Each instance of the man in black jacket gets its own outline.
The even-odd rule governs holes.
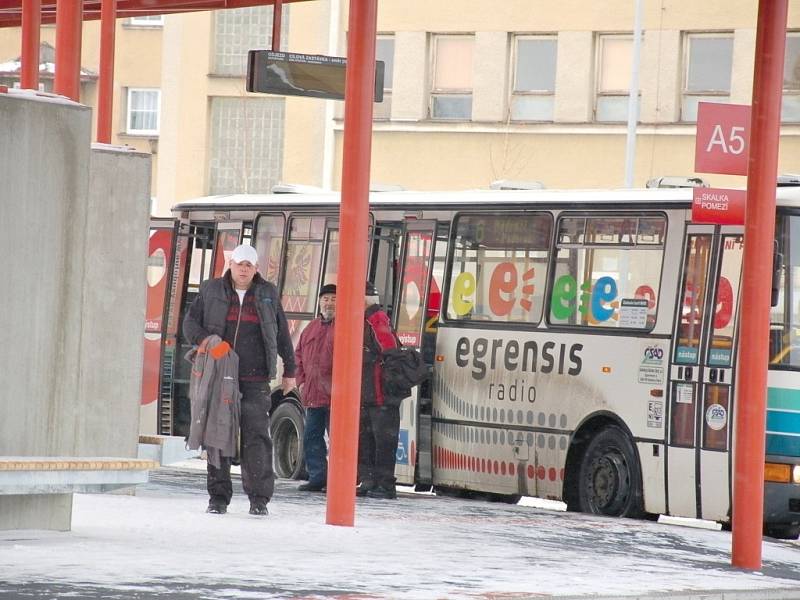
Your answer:
[[[291,337],[276,287],[257,273],[258,254],[252,246],[240,245],[233,252],[229,269],[223,277],[202,282],[198,295],[184,318],[183,334],[191,343],[198,344],[209,335],[217,334],[233,348],[239,357],[239,388],[242,394],[240,423],[241,435],[241,466],[243,487],[250,500],[250,514],[262,516],[268,514],[267,505],[274,491],[273,448],[269,428],[270,393],[269,381],[276,376],[278,354],[284,361],[282,385],[284,393],[294,388],[295,363]],[[210,498],[207,513],[225,514],[232,495],[229,459],[223,459],[221,468],[207,464],[207,487]]]

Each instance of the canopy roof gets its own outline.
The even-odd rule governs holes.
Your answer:
[[[124,18],[136,16],[168,14],[175,13],[269,5],[273,5],[275,0],[117,0],[117,18]],[[15,27],[21,25],[22,0],[0,0],[0,27]],[[101,0],[83,0],[83,20],[96,20],[100,18]],[[41,23],[55,23],[56,0],[41,0]],[[305,0],[283,0],[284,3],[303,1]]]

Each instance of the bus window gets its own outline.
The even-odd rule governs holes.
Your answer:
[[[229,267],[230,256],[235,248],[239,245],[240,242],[242,223],[222,223],[218,225],[214,250],[214,267],[212,273],[213,278],[221,277]]]
[[[800,368],[800,217],[795,216],[779,215],[776,225],[776,240],[778,244],[778,252],[783,255],[784,266],[780,271],[777,303],[770,311],[770,364]]]
[[[733,347],[736,309],[738,302],[739,283],[743,256],[743,235],[725,235],[722,240],[722,255],[720,273],[716,288],[711,343],[708,350],[707,364],[711,366],[726,367],[732,366]]]
[[[256,236],[255,245],[259,258],[259,273],[267,280],[277,285],[280,271],[280,264],[282,252],[284,235],[284,215],[277,215],[260,215],[256,222]]]
[[[322,286],[329,283],[336,284],[337,280],[339,260],[339,230],[329,230],[328,236],[324,270],[323,275]]]
[[[326,217],[295,217],[290,220],[290,228],[287,244],[286,263],[282,294],[282,302],[285,311],[295,313],[309,313],[313,311],[315,305],[317,290],[317,284],[322,254],[322,241],[324,236]]]
[[[511,213],[499,215],[459,215],[455,224],[455,236],[447,313],[448,319],[504,322],[520,322],[539,324],[543,310],[543,299],[552,229],[552,216],[541,213]]]
[[[551,297],[549,319],[550,324],[635,329],[652,329],[655,323],[666,227],[665,216],[592,216],[566,217],[559,220],[558,229],[556,267]]]

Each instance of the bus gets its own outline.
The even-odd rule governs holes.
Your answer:
[[[431,370],[431,378],[402,403],[396,474],[399,483],[450,494],[515,502],[522,495],[562,500],[569,510],[616,516],[671,515],[730,523],[734,434],[738,378],[747,377],[748,365],[737,364],[737,339],[743,246],[743,228],[691,222],[692,189],[621,190],[488,190],[445,192],[386,191],[370,195],[369,231],[363,233],[368,249],[368,274],[403,343],[419,349]],[[222,275],[234,246],[247,242],[257,249],[261,275],[278,285],[294,341],[317,312],[317,291],[325,283],[335,283],[339,269],[339,193],[312,193],[216,196],[184,201],[174,207],[174,219],[155,219],[150,240],[148,309],[142,411],[142,432],[185,436],[189,420],[187,342],[180,333],[182,317],[205,279]],[[773,537],[795,538],[800,529],[800,187],[779,187],[773,272],[766,446],[764,531]],[[276,474],[281,477],[302,478],[303,411],[297,395],[274,392],[272,414]]]

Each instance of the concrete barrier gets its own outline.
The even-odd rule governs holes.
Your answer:
[[[0,389],[0,457],[112,457],[134,460],[137,455],[146,251],[150,194],[150,155],[104,146],[91,149],[91,110],[62,98],[11,90],[0,94],[0,274],[2,294],[0,361],[4,381]],[[0,494],[0,529],[27,528],[69,529],[71,518],[71,494],[43,494],[33,497]]]

